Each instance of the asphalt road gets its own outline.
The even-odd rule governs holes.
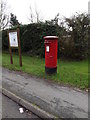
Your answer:
[[[24,73],[20,71],[19,72],[15,71],[13,71],[3,68],[2,71],[2,85],[3,89],[5,89],[18,96],[28,102],[32,103],[40,108],[45,111],[61,118],[88,118],[88,92],[80,90],[75,88],[63,86],[56,84],[53,82],[49,81],[45,79],[42,79],[30,76],[29,74]]]
[[[40,118],[39,118],[31,112],[27,110],[24,108],[24,111],[25,112],[21,113],[20,112],[19,108],[23,108],[22,106],[18,105],[18,104],[7,97],[3,95],[2,96],[2,118],[37,118],[41,120]]]

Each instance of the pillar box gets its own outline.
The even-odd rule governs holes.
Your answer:
[[[58,37],[56,36],[46,36],[44,37],[45,41],[44,44],[45,42],[45,72],[49,74],[52,74],[57,72],[57,43]]]

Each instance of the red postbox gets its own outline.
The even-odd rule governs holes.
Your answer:
[[[58,72],[57,71],[57,43],[58,37],[56,36],[46,36],[45,38],[44,36],[45,42],[44,41],[45,45],[45,69],[46,73],[50,74]]]

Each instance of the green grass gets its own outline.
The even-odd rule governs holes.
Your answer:
[[[80,61],[68,61],[59,59],[57,65],[57,74],[52,75],[50,76],[45,74],[45,59],[42,59],[38,57],[31,57],[23,55],[22,57],[23,65],[21,68],[19,65],[19,59],[18,55],[13,54],[13,65],[10,64],[10,55],[5,53],[3,53],[2,56],[2,66],[8,68],[12,70],[17,70],[25,72],[38,77],[42,77],[50,80],[53,80],[57,82],[62,84],[69,85],[83,89],[88,88],[88,60]]]

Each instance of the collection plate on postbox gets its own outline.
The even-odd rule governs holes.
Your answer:
[[[46,46],[46,52],[49,52],[49,46]]]

